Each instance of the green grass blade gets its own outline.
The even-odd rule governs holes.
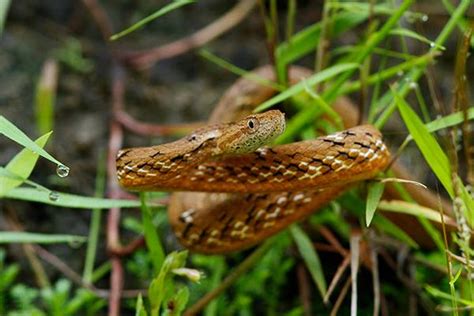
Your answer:
[[[54,120],[54,108],[57,90],[58,70],[58,65],[57,61],[53,59],[45,61],[40,77],[36,86],[35,103],[35,110],[37,130],[38,130],[40,134],[44,134],[52,130],[53,130]]]
[[[441,223],[441,216],[440,212],[434,210],[417,204],[399,200],[392,201],[380,201],[378,208],[383,211],[395,212],[398,213],[407,214],[415,216],[419,216],[438,223]]]
[[[421,120],[417,115],[405,101],[402,97],[401,97],[393,90],[398,108],[403,119],[411,135],[412,136],[426,161],[452,198],[454,195],[451,177],[451,167],[448,159],[444,152],[433,136],[429,132]]]
[[[432,41],[421,35],[408,29],[402,28],[398,28],[391,31],[390,32],[391,35],[395,35],[412,38],[424,43],[428,44],[430,46],[436,46],[437,49],[441,50],[445,50],[445,47]]]
[[[149,251],[150,251],[150,257],[152,261],[154,268],[155,275],[159,275],[158,274],[163,264],[165,256],[164,250],[159,237],[157,233],[157,229],[153,224],[152,217],[152,213],[151,209],[147,206],[146,202],[145,193],[141,191],[140,195],[141,207],[142,219],[144,231],[145,240]]]
[[[111,199],[105,199],[82,196],[59,192],[57,192],[57,199],[53,201],[50,197],[50,191],[41,190],[30,188],[25,188],[19,187],[8,192],[5,196],[7,198],[37,202],[62,207],[85,209],[102,208],[112,208],[117,207],[122,208],[139,207],[140,205],[139,201]]]
[[[25,148],[13,158],[5,167],[7,171],[23,179],[27,179],[30,175],[38,159],[39,155],[26,148]],[[5,195],[9,191],[14,188],[20,186],[24,181],[19,179],[18,180],[12,179],[9,177],[4,177],[0,176],[0,197]],[[39,147],[43,148],[48,140],[51,134],[51,132],[39,137],[35,142]]]
[[[384,190],[384,183],[380,182],[369,182],[368,187],[368,191],[366,205],[366,226],[369,227],[374,215],[381,198]]]
[[[3,31],[7,15],[10,4],[10,0],[2,0],[4,1],[0,1],[0,36],[3,32]]]
[[[88,239],[83,236],[70,235],[60,234],[44,234],[24,232],[0,232],[0,244],[11,243],[29,243],[42,244],[65,243],[71,243],[75,244],[84,242]]]
[[[311,241],[304,231],[298,226],[298,225],[294,224],[290,226],[290,231],[293,238],[297,246],[300,253],[303,258],[308,269],[322,297],[325,297],[327,291],[327,287],[323,272],[322,266],[320,260],[314,247],[313,246]]]
[[[143,27],[145,24],[149,23],[155,19],[177,9],[182,6],[195,2],[195,0],[175,0],[152,14],[148,16],[124,30],[118,33],[111,36],[109,40],[116,40],[138,29]]]
[[[3,116],[0,115],[0,134],[2,134],[14,141],[47,159],[55,163],[59,166],[63,166],[67,168],[65,165],[56,159],[39,146],[24,133],[19,129],[15,125],[9,121]]]
[[[277,104],[305,90],[307,86],[311,86],[325,81],[347,71],[352,70],[358,68],[358,64],[352,63],[347,63],[345,64],[340,64],[326,69],[294,85],[288,89],[263,103],[254,110],[254,112],[260,112],[265,110],[276,104]]]

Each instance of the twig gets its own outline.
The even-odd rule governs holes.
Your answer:
[[[311,291],[310,286],[308,280],[309,280],[305,265],[304,265],[300,263],[297,267],[297,271],[298,285],[300,297],[303,306],[304,314],[305,316],[311,315]]]
[[[174,57],[187,52],[203,45],[218,37],[235,26],[247,16],[253,8],[255,4],[255,0],[241,0],[238,4],[225,14],[204,28],[189,36],[159,47],[143,51],[126,54],[121,57],[125,62],[139,69],[145,69],[149,68],[158,61]]]
[[[110,283],[109,312],[109,316],[116,316],[120,315],[120,303],[123,285],[123,270],[120,257],[115,252],[120,246],[119,225],[121,212],[119,208],[113,208],[109,210],[107,225],[107,248],[111,258],[112,269]],[[119,196],[120,192],[115,175],[115,160],[116,154],[121,147],[123,136],[123,132],[119,123],[114,120],[111,123],[107,162],[108,180],[107,185],[110,197],[115,198]],[[112,111],[114,112],[123,109],[125,85],[124,73],[122,68],[118,65],[114,64],[112,70]]]
[[[161,125],[145,123],[141,122],[137,120],[131,116],[126,112],[122,110],[114,111],[114,116],[116,120],[120,123],[127,129],[135,133],[140,135],[153,136],[162,136],[178,134],[184,134],[191,131],[196,129],[204,125],[204,123],[197,122],[197,123],[180,124],[166,125]]]
[[[107,43],[110,37],[113,33],[112,23],[107,14],[100,4],[95,0],[83,0],[83,3],[88,10],[92,16],[100,31],[105,42]]]
[[[47,262],[54,267],[63,274],[70,280],[81,287],[89,290],[97,296],[101,298],[107,298],[110,296],[110,292],[108,290],[100,289],[96,288],[93,284],[84,282],[80,275],[74,271],[64,262],[56,256],[49,252],[45,249],[37,245],[33,247],[35,251],[43,260]],[[147,290],[143,289],[137,290],[126,290],[122,292],[122,297],[127,298],[136,298],[139,294],[143,295],[147,295]]]

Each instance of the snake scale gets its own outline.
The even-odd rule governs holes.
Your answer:
[[[270,147],[265,146],[284,131],[285,123],[284,114],[276,109],[258,114],[250,114],[254,107],[274,94],[273,90],[241,78],[225,95],[212,114],[208,125],[175,142],[149,147],[123,149],[117,155],[117,175],[120,183],[125,189],[152,191],[163,190],[196,192],[174,192],[168,210],[170,222],[180,243],[190,250],[205,253],[224,253],[249,247],[280,231],[292,223],[302,219],[333,199],[356,182],[372,178],[388,166],[390,155],[379,131],[369,125],[358,126],[333,134],[311,140]],[[274,78],[271,68],[267,66],[256,70],[254,74],[269,80]],[[293,83],[309,74],[294,66],[289,73]]]

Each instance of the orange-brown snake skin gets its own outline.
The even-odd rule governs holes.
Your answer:
[[[277,110],[246,116],[253,107],[274,93],[242,78],[226,95],[235,95],[233,104],[226,106],[221,102],[214,112],[209,125],[175,142],[151,147],[124,149],[117,155],[117,173],[120,184],[126,189],[153,191],[162,190],[198,192],[177,192],[172,195],[169,207],[170,223],[183,246],[197,252],[210,253],[222,253],[239,250],[255,244],[285,228],[290,224],[304,218],[334,198],[355,182],[372,178],[387,167],[391,156],[381,138],[381,133],[369,125],[363,125],[312,140],[271,147],[265,145],[285,130],[284,114]],[[254,72],[267,79],[272,79],[271,70],[267,67]],[[217,124],[219,116],[224,120],[235,121]]]

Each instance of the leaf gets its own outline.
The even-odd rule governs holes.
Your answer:
[[[448,159],[444,152],[433,136],[431,135],[426,127],[417,115],[405,101],[404,99],[399,96],[395,90],[392,90],[399,110],[402,117],[411,135],[415,141],[424,158],[444,187],[452,199],[454,193],[451,178],[451,167]]]
[[[149,23],[155,19],[168,13],[182,6],[195,2],[195,0],[175,0],[157,11],[134,24],[128,28],[118,33],[111,36],[109,40],[116,40],[142,27],[146,24]]]
[[[313,75],[306,79],[292,86],[286,90],[280,93],[258,106],[253,112],[260,112],[265,110],[276,104],[277,104],[305,90],[307,86],[313,86],[316,84],[320,83],[338,75],[344,72],[358,68],[358,64],[354,63],[344,63],[326,69],[318,73]]]
[[[427,207],[422,206],[417,204],[399,200],[393,200],[389,201],[380,201],[378,207],[380,210],[400,213],[413,215],[414,216],[419,216],[438,223],[441,223],[441,214],[437,211]],[[452,218],[451,218],[444,214],[444,221],[448,224],[455,225],[455,223]]]
[[[51,200],[50,195],[51,191],[47,191],[30,188],[15,188],[7,193],[4,197],[15,199],[36,202],[63,207],[86,209],[98,208],[98,209],[119,207],[117,208],[140,207],[140,201],[97,198],[82,196],[59,192],[53,192],[58,195],[56,200]]]
[[[0,115],[0,134],[2,134],[26,148],[30,149],[32,152],[36,153],[60,166],[67,168],[65,165],[56,159],[30,139],[29,137],[3,116]]]
[[[424,37],[419,34],[408,29],[402,28],[398,28],[393,30],[392,31],[391,29],[390,34],[394,35],[398,35],[412,38],[424,43],[426,43],[431,46],[435,46],[440,50],[446,50],[444,49],[446,48],[441,45],[434,43],[436,42],[431,41],[425,37]]]
[[[5,24],[6,18],[10,4],[10,0],[2,0],[4,1],[0,1],[0,36],[3,32],[3,29]]]
[[[153,225],[151,209],[147,206],[144,192],[141,192],[140,195],[141,207],[142,219],[144,231],[145,239],[147,247],[150,252],[150,256],[154,267],[154,274],[157,275],[163,263],[165,255],[159,236],[158,236],[156,227]]]
[[[384,190],[384,183],[383,183],[379,181],[372,181],[374,182],[369,182],[368,187],[368,191],[366,205],[366,223],[367,227],[369,227],[374,215],[381,198]]]
[[[298,226],[298,225],[294,224],[290,226],[290,231],[293,238],[297,246],[300,253],[303,258],[308,269],[322,297],[324,298],[326,294],[327,288],[320,260],[309,238],[303,230]]]
[[[140,293],[137,299],[136,305],[135,316],[146,316],[148,315],[145,308],[143,303],[143,299],[141,294]]]
[[[23,232],[0,232],[0,244],[5,243],[34,243],[41,244],[64,243],[81,243],[86,242],[87,238],[83,236],[70,235],[60,234],[46,234]]]
[[[22,180],[18,179],[17,180],[7,177],[0,176],[0,197],[6,194],[7,192],[23,183],[23,179],[27,179],[30,175],[36,163],[39,156],[38,154],[31,151],[30,149],[25,148],[21,151],[6,165],[5,170],[12,173],[16,176],[22,178]],[[52,132],[49,132],[36,140],[35,143],[42,148],[44,147],[50,136]]]

